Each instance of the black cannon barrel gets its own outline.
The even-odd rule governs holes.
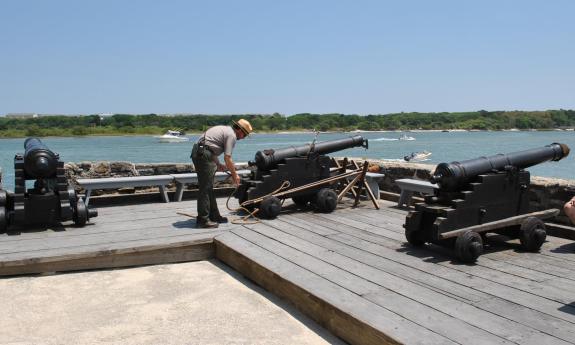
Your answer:
[[[26,139],[24,143],[25,152],[24,155],[24,168],[28,176],[35,178],[49,178],[56,175],[58,160],[58,155],[49,149],[40,139],[31,137]]]
[[[368,146],[368,140],[359,135],[352,137],[315,143],[312,151],[312,144],[308,144],[295,147],[291,147],[274,150],[257,151],[254,161],[249,162],[250,166],[256,165],[260,169],[270,169],[272,168],[286,158],[306,156],[311,152],[318,154],[326,154],[339,151],[350,148],[361,146],[367,148]]]
[[[495,171],[502,171],[511,167],[518,169],[522,169],[548,161],[556,161],[560,160],[568,155],[570,150],[567,145],[559,143],[554,143],[543,147],[506,154],[499,154],[487,157],[481,157],[460,162],[442,163],[438,165],[430,180],[433,183],[438,183],[441,189],[449,191],[454,191],[461,187],[477,176],[483,174]]]

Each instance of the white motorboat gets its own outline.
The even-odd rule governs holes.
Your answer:
[[[189,138],[184,136],[182,132],[174,130],[168,130],[164,135],[160,136],[155,136],[156,139],[160,142],[182,142],[189,141]]]
[[[419,162],[431,160],[430,159],[429,157],[433,154],[432,153],[427,151],[423,151],[421,152],[412,152],[410,155],[404,156],[404,160],[408,162]]]
[[[403,140],[410,141],[417,140],[413,137],[409,136],[406,134],[402,134],[399,138],[399,140]]]

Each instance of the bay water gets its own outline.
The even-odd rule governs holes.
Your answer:
[[[433,153],[425,163],[433,164],[464,160],[501,153],[507,153],[540,147],[556,142],[567,144],[570,148],[575,150],[575,131],[540,131],[446,132],[424,131],[407,133],[397,132],[325,133],[317,134],[317,142],[343,138],[355,135],[361,135],[369,140],[369,149],[355,148],[331,154],[335,156],[343,156],[401,161],[405,156],[415,152],[427,151]],[[127,161],[137,163],[154,163],[167,162],[188,163],[192,145],[199,135],[189,135],[189,142],[173,143],[161,143],[152,136],[59,137],[41,138],[43,142],[66,162],[97,161]],[[314,133],[286,133],[256,134],[237,142],[233,155],[234,162],[242,162],[251,161],[257,151],[272,148],[280,148],[305,144],[312,142],[316,136]],[[0,166],[3,172],[2,183],[5,189],[12,190],[14,185],[13,159],[15,154],[23,152],[24,138],[18,139],[0,139]],[[547,162],[528,169],[533,176],[540,176],[570,179],[575,179],[575,151],[569,157],[557,162]],[[403,133],[416,140],[398,140]]]

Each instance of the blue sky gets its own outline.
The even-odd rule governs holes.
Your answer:
[[[407,111],[539,110],[575,108],[575,1],[570,0],[394,1],[112,1],[20,1],[0,0],[0,112],[75,113],[273,113],[292,114],[301,112],[374,114]]]

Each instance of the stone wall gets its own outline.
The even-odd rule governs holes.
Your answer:
[[[140,176],[145,176],[169,174],[190,173],[193,167],[191,163],[135,163],[119,161],[110,161],[86,162],[75,163],[71,162],[65,164],[67,179],[75,185],[77,190],[81,191],[76,179],[91,178],[123,177]],[[115,194],[129,194],[137,192],[135,191],[145,192],[157,189],[153,187],[139,187],[137,188],[126,188],[118,190],[113,190],[93,191],[92,195]],[[175,188],[175,186],[168,186],[168,188]]]
[[[193,164],[189,163],[134,163],[122,161],[106,161],[90,162],[89,161],[76,163],[70,162],[65,164],[67,178],[71,183],[75,185],[77,190],[81,191],[76,179],[91,178],[123,177],[140,176],[146,176],[172,174],[190,173],[194,171]],[[92,195],[115,194],[128,194],[138,192],[145,192],[158,189],[154,187],[140,187],[136,188],[126,188],[119,190],[92,191]],[[238,163],[235,168],[244,169],[247,167],[247,163]],[[216,182],[215,187],[226,186],[229,183],[221,182]],[[175,189],[175,184],[168,185],[168,189]],[[188,188],[194,188],[194,186],[188,186]]]
[[[65,163],[68,178],[75,182],[76,179],[83,178],[123,177],[138,176],[146,176],[168,174],[188,173],[193,171],[193,167],[191,163],[146,163],[116,162],[102,161],[98,162]]]

